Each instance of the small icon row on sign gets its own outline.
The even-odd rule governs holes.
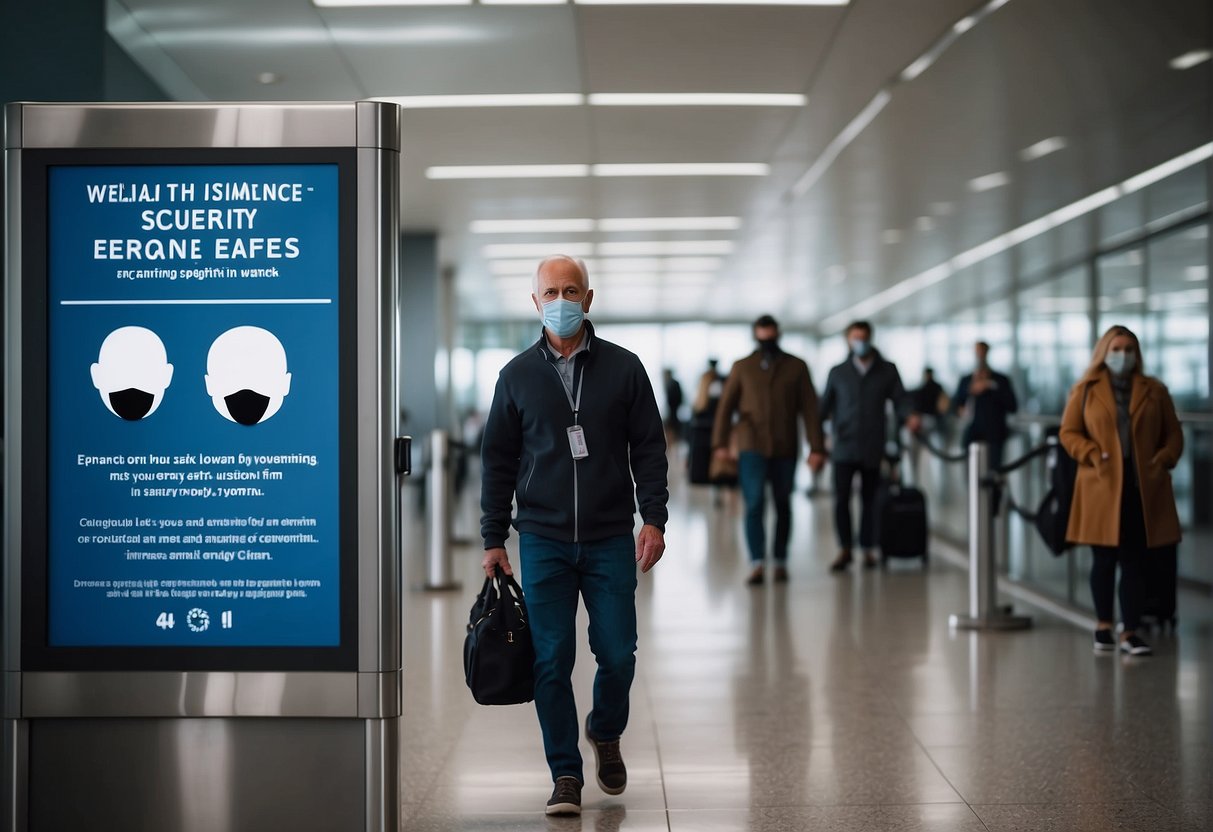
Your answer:
[[[206,610],[195,607],[188,611],[185,618],[185,622],[189,630],[196,633],[204,632],[209,628],[211,619],[210,615]],[[158,614],[154,625],[163,630],[170,630],[175,628],[176,622],[175,615],[171,612],[163,611]],[[229,629],[233,627],[233,613],[230,609],[220,612],[220,624],[223,629]]]

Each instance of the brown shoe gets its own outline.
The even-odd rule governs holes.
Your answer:
[[[865,569],[873,569],[879,566],[879,561],[875,554],[872,550],[866,550],[864,556],[863,565]]]
[[[748,586],[755,586],[763,584],[764,580],[764,566],[760,563],[753,566],[745,582]]]
[[[787,569],[784,565],[777,564],[774,570],[774,574],[773,578],[775,583],[786,583],[789,579],[789,574]]]
[[[832,563],[830,567],[830,572],[840,572],[846,570],[852,562],[852,555],[850,549],[842,549],[838,555]]]

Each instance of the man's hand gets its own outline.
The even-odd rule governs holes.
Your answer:
[[[732,454],[728,447],[722,447],[717,448],[714,452],[714,456],[716,459],[724,461],[732,458]]]
[[[499,548],[486,549],[482,563],[482,566],[487,576],[491,578],[496,574],[495,569],[499,566],[502,573],[507,576],[513,576],[513,571],[508,556],[507,550],[503,547]]]
[[[656,527],[645,523],[638,534],[636,546],[636,562],[640,566],[642,573],[647,573],[661,558],[665,550],[664,534]],[[727,449],[718,449],[723,450],[727,453]]]
[[[807,462],[810,469],[815,473],[820,472],[824,466],[827,458],[826,453],[819,451],[810,452]]]
[[[922,424],[921,414],[916,413],[911,413],[906,420],[906,426],[912,434],[916,434],[920,431]]]

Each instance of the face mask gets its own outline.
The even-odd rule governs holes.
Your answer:
[[[546,302],[542,305],[544,326],[559,338],[568,338],[576,333],[584,320],[585,315],[580,302],[561,299]]]
[[[139,420],[149,413],[156,397],[151,393],[134,388],[129,388],[124,390],[111,392],[109,396],[109,401],[115,413],[124,420],[133,421]]]
[[[850,348],[856,356],[862,358],[867,356],[871,350],[871,346],[869,340],[856,338],[849,341]]]
[[[778,352],[778,338],[770,338],[768,339],[757,339],[758,346],[763,351],[767,353],[774,353]]]
[[[1113,375],[1120,376],[1129,373],[1134,369],[1136,361],[1136,357],[1135,353],[1122,351],[1109,351],[1106,356],[1105,360],[1105,364]]]
[[[260,394],[248,389],[244,389],[224,397],[224,401],[231,416],[237,423],[248,426],[256,425],[265,413],[270,401],[269,397]]]

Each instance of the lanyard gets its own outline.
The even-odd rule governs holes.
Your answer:
[[[584,367],[578,381],[575,400],[565,383],[563,377],[558,367],[553,363],[553,368],[557,372],[560,382],[561,388],[566,394],[567,399],[573,412],[575,425],[577,423],[584,379],[585,372]],[[574,362],[574,372],[577,370]]]

